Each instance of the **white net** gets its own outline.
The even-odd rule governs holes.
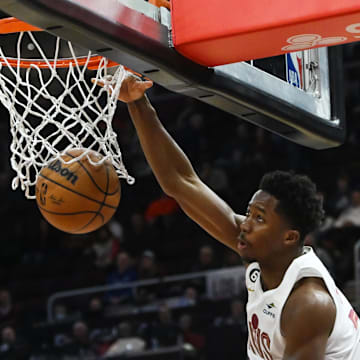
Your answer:
[[[53,40],[52,53],[49,56],[49,47],[42,48],[35,32],[22,32],[17,34],[15,56],[11,59],[0,45],[0,101],[10,112],[10,129],[12,136],[11,147],[11,165],[16,173],[11,184],[14,190],[20,185],[27,198],[31,199],[35,198],[35,186],[38,173],[51,160],[60,159],[61,154],[72,148],[83,148],[87,150],[80,156],[87,156],[91,149],[103,155],[99,163],[110,160],[119,176],[131,184],[135,181],[128,173],[123,163],[122,156],[112,122],[121,85],[125,72],[122,66],[109,69],[107,58],[99,57],[99,64],[95,70],[89,70],[89,65],[96,55],[87,50],[85,55],[79,57],[73,44],[52,36]],[[21,53],[26,49],[36,55],[36,61],[28,60],[25,69]],[[90,81],[90,77],[105,80],[105,87],[98,87]],[[69,57],[65,60],[66,66],[62,67],[64,46]],[[73,162],[79,159],[75,158],[68,162]]]

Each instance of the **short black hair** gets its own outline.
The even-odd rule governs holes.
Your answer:
[[[284,217],[295,230],[299,231],[301,244],[307,234],[317,229],[321,224],[324,218],[324,211],[321,197],[317,193],[317,189],[315,184],[308,176],[285,171],[276,170],[265,174],[261,180],[259,188],[264,191],[275,197],[279,201],[276,211]]]

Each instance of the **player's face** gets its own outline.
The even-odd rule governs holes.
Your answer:
[[[279,201],[273,196],[264,191],[258,190],[253,196],[249,203],[246,215],[246,218],[240,226],[241,232],[238,247],[239,253],[244,260],[248,262],[257,261],[260,263],[266,263],[276,261],[276,257],[280,256],[286,252],[285,240],[288,232],[290,230],[289,226],[285,220],[276,210]]]

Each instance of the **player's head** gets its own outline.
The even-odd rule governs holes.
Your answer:
[[[261,180],[259,188],[273,196],[278,200],[276,211],[289,222],[290,226],[298,231],[300,236],[301,243],[307,234],[317,229],[320,225],[323,219],[324,215],[322,200],[318,195],[316,186],[307,175],[303,175],[295,174],[291,172],[279,171],[275,171],[270,173],[265,174]]]
[[[244,256],[249,258],[248,260],[258,260],[265,259],[268,255],[277,256],[290,251],[294,252],[302,246],[305,236],[316,229],[320,225],[324,215],[321,198],[317,194],[316,185],[306,176],[283,171],[274,171],[264,175],[259,185],[259,189],[254,195],[249,203],[247,215],[247,218],[241,226],[242,233]]]

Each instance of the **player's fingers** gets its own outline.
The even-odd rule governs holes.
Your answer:
[[[153,86],[153,82],[149,80],[145,81],[144,81],[141,83],[143,88],[145,89],[143,90],[146,90],[152,87]]]
[[[103,78],[91,78],[91,82],[97,85],[102,87],[106,87],[107,90],[111,92],[113,90],[113,86],[117,85],[115,81],[113,77],[114,76],[108,75]]]
[[[105,85],[105,81],[103,79],[99,78],[91,78],[91,82],[103,87]]]

